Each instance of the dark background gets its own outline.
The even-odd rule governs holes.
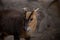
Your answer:
[[[60,1],[57,1],[53,3],[50,7],[48,7],[50,3],[54,1],[55,0],[2,0],[3,5],[0,6],[0,10],[5,9],[7,9],[12,8],[10,9],[14,8],[12,9],[17,9],[21,11],[24,10],[22,8],[26,7],[30,10],[37,9],[35,8],[40,8],[38,12],[39,12],[38,15],[39,13],[38,17],[38,21],[37,32],[35,34],[34,32],[32,36],[34,37],[30,39],[33,40],[60,40],[60,4],[59,3]],[[5,38],[5,40],[13,40],[13,36],[7,36],[9,37]],[[48,8],[48,9],[47,10],[47,8]]]

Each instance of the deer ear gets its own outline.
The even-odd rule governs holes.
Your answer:
[[[27,8],[25,7],[21,9],[25,10],[23,11],[27,11]]]
[[[37,16],[37,18],[40,14],[39,13],[39,8],[36,8],[33,12],[33,14]]]
[[[38,8],[33,11],[36,12],[40,9]]]

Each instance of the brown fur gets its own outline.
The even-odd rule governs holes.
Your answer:
[[[26,31],[23,29],[23,25],[24,25],[24,20],[23,21],[24,13],[21,13],[20,11],[17,10],[14,10],[14,9],[2,10],[2,11],[0,11],[0,20],[2,18],[2,20],[0,21],[1,22],[0,25],[2,25],[2,27],[0,26],[0,28],[2,28],[2,29],[0,29],[0,32],[4,34],[4,37],[9,35],[13,35],[13,33],[14,32],[13,29],[14,29],[14,27],[9,27],[9,26],[3,26],[5,24],[5,25],[9,25],[9,23],[13,25],[16,25],[13,23],[13,20],[15,22],[14,20],[16,20],[17,22],[20,22],[20,24],[18,28],[19,28],[19,31],[20,31],[20,37],[22,37],[25,38],[26,40],[29,40],[30,35],[29,32]],[[37,12],[34,11],[33,14],[31,16],[27,25],[28,25],[28,27],[30,27],[32,31],[31,32],[35,32],[36,29],[36,26],[37,26]],[[30,16],[31,12],[29,12],[27,11],[27,13],[26,13],[26,19],[28,19],[29,16]],[[10,20],[8,24],[8,21],[6,21],[6,20],[8,20],[8,19]],[[34,20],[30,21],[31,18]],[[5,18],[8,18],[5,20]],[[10,31],[9,31],[9,28],[10,28]],[[10,21],[12,21],[11,23]],[[2,17],[1,17],[2,16]],[[3,20],[3,21],[2,21]],[[1,21],[2,21],[2,22]],[[6,21],[6,22],[5,21]],[[13,24],[12,23],[13,23]],[[17,25],[17,24],[16,24]],[[12,30],[12,31],[11,31]],[[28,39],[27,38],[28,38]]]
[[[30,27],[32,31],[30,32],[35,32],[37,24],[37,12],[33,12],[33,13],[30,18],[31,19],[33,20],[29,21],[28,25],[27,23],[28,27]],[[32,12],[27,12],[26,15],[27,20],[28,19],[31,13]]]
[[[4,34],[3,37],[3,38],[7,36],[10,35],[14,35],[14,29],[15,27],[14,26],[18,24],[15,24],[16,21],[20,24],[16,27],[19,28],[20,33],[19,31],[20,34],[20,37],[26,38],[30,37],[26,34],[28,33],[23,29],[24,23],[24,18],[23,20],[24,14],[23,13],[17,10],[13,9],[6,9],[8,10],[4,10],[0,11],[0,33]],[[4,40],[5,39],[3,39],[3,40]]]

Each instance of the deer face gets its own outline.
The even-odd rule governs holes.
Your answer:
[[[34,32],[36,30],[37,22],[37,11],[38,9],[34,10],[32,12],[28,11],[26,13],[26,19],[28,20],[27,27],[27,31],[30,32]]]
[[[36,13],[33,13],[30,18],[27,25],[28,25],[27,30],[28,31],[30,32],[31,30],[31,32],[34,31],[35,31],[37,23],[37,17]],[[29,13],[27,12],[26,16],[27,20],[28,18],[31,13]]]

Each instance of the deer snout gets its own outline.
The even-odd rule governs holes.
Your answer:
[[[27,27],[27,32],[32,32],[32,31],[31,27]]]

